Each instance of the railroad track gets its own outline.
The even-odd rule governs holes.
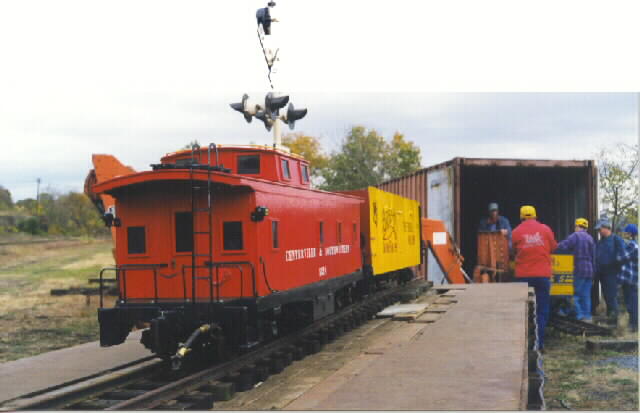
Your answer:
[[[37,244],[57,242],[64,241],[77,241],[81,239],[66,238],[68,239],[44,239],[26,240],[4,241],[0,241],[0,246],[5,246],[24,245]]]
[[[557,315],[553,315],[550,320],[550,325],[559,330],[566,333],[575,335],[596,336],[594,335],[605,336],[609,336],[613,334],[612,328],[605,327],[595,324],[581,321]]]
[[[212,408],[214,401],[229,400],[235,392],[249,390],[257,383],[265,381],[269,376],[280,372],[294,361],[319,352],[325,344],[369,320],[384,307],[398,300],[402,292],[419,287],[419,282],[415,281],[404,286],[388,288],[373,294],[365,301],[353,304],[337,313],[306,327],[299,331],[264,345],[250,352],[213,366],[190,372],[175,372],[159,361],[129,373],[116,374],[114,378],[91,386],[82,386],[82,382],[74,385],[81,390],[71,390],[61,394],[41,395],[31,402],[23,400],[19,405],[7,406],[12,410],[146,410],[150,409],[171,410],[202,410]]]

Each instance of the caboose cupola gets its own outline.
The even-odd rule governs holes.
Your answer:
[[[218,154],[217,158],[218,166],[223,167],[228,173],[275,182],[280,182],[287,185],[310,188],[310,175],[309,164],[304,158],[286,151],[280,147],[276,149],[268,146],[255,145],[239,146],[217,145]],[[172,165],[177,168],[183,166],[187,168],[191,163],[216,165],[216,157],[208,153],[209,148],[199,148],[194,151],[190,149],[183,150],[167,154],[161,160],[161,166]]]

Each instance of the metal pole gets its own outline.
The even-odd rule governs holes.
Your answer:
[[[273,124],[274,147],[277,148],[281,146],[281,120],[277,116]]]

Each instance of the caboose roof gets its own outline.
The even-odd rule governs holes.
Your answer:
[[[276,147],[267,145],[249,144],[251,145],[217,144],[218,151],[223,152],[257,152],[274,153],[286,156],[303,162],[308,163],[306,159],[300,155],[291,152],[287,147],[282,146]],[[190,157],[192,154],[192,149],[182,149],[180,150],[168,153],[161,159],[162,163],[177,159],[177,158]],[[206,155],[208,150],[208,146],[200,147],[201,155]]]
[[[207,170],[194,170],[192,175],[190,169],[162,169],[135,173],[131,174],[119,176],[103,182],[94,185],[92,189],[96,194],[104,193],[112,195],[117,195],[118,190],[123,188],[155,182],[167,182],[171,181],[176,182],[180,181],[187,182],[192,179],[206,182],[208,178]],[[356,200],[364,202],[362,198],[357,196],[320,190],[316,189],[299,187],[293,187],[285,183],[271,181],[263,179],[243,176],[231,173],[211,171],[210,176],[213,183],[217,184],[226,185],[230,187],[242,187],[249,188],[256,191],[269,192],[278,189],[288,189],[302,190],[310,194],[317,194],[332,195]]]

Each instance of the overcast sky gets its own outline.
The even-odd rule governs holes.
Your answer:
[[[282,21],[274,24],[272,42],[281,48],[275,88],[289,93],[294,104],[309,108],[309,115],[295,126],[297,131],[320,137],[327,151],[335,148],[352,124],[371,127],[388,136],[399,130],[421,147],[424,167],[456,156],[570,159],[590,159],[600,147],[617,142],[638,142],[638,95],[634,93],[450,93],[471,92],[550,90],[638,90],[616,82],[640,71],[637,61],[621,62],[619,55],[638,55],[632,39],[638,39],[637,11],[629,9],[632,2],[616,2],[617,8],[603,9],[585,1],[553,2],[553,15],[542,9],[516,7],[512,1],[447,1],[437,7],[429,1],[333,1],[280,0],[272,14]],[[144,170],[163,155],[195,139],[203,143],[271,143],[271,137],[257,121],[249,125],[227,105],[246,92],[261,98],[268,89],[264,64],[255,33],[255,9],[267,1],[64,1],[22,1],[0,2],[0,141],[0,184],[10,189],[15,200],[35,196],[35,178],[61,191],[81,190],[92,153],[111,153],[135,169]],[[606,30],[592,30],[607,21]],[[566,22],[576,16],[569,31]],[[505,17],[495,20],[496,9]],[[539,48],[545,41],[554,47]]]

